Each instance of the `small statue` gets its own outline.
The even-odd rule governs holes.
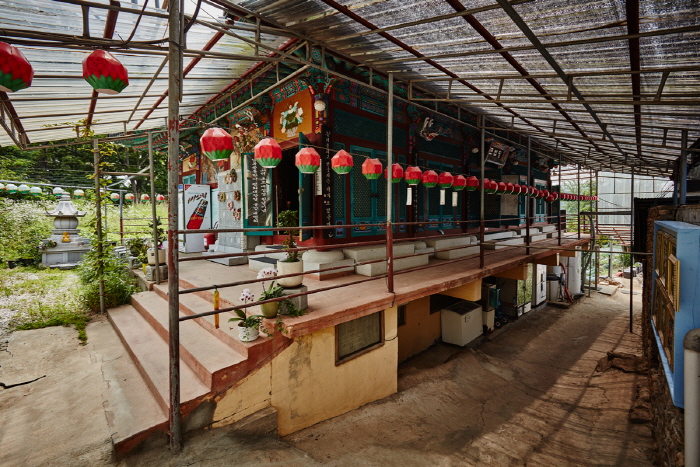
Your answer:
[[[68,232],[64,232],[62,238],[62,242],[65,243],[69,243],[71,240]]]

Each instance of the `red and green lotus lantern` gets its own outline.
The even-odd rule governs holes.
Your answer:
[[[486,178],[482,181],[481,188],[485,193],[490,194],[488,193],[493,193],[493,191],[491,191],[491,180],[490,180]]]
[[[57,198],[61,198],[64,193],[64,190],[60,187],[56,187],[52,190],[52,194]],[[9,188],[9,185],[8,186]]]
[[[466,179],[467,185],[466,187],[467,191],[474,191],[479,187],[480,183],[478,178],[474,176],[471,176]]]
[[[104,50],[94,50],[83,62],[83,77],[93,88],[96,92],[112,95],[118,94],[129,85],[128,74],[127,69],[110,53]]]
[[[18,188],[15,184],[11,183],[10,183],[6,185],[6,190],[8,193],[13,194],[17,193],[18,189]]]
[[[115,202],[119,201],[120,199],[120,194],[115,192],[110,195],[110,199]]]
[[[369,180],[375,180],[379,179],[382,174],[382,165],[378,158],[372,159],[368,158],[363,162],[362,167],[362,172],[365,177]]]
[[[264,168],[271,169],[278,166],[282,159],[282,150],[278,143],[273,138],[265,138],[258,142],[258,143],[254,148],[254,157],[258,164]]]
[[[496,187],[495,193],[500,195],[505,194],[506,190],[506,184],[503,182],[498,182],[497,185],[497,189]]]
[[[404,177],[408,185],[418,185],[422,180],[422,172],[420,168],[413,166],[406,168],[405,172]]]
[[[25,195],[29,193],[30,191],[30,187],[27,185],[23,183],[19,185],[18,190],[20,194]]]
[[[514,194],[515,190],[514,185],[513,183],[507,182],[506,185],[506,191],[505,189],[506,194]]]
[[[42,195],[42,191],[40,187],[35,186],[30,188],[30,194],[35,197],[40,196]]]
[[[142,194],[140,198],[142,202],[146,203],[146,202],[150,201],[150,196],[147,194]]]
[[[538,195],[539,190],[532,186],[529,186],[528,189],[528,193],[529,197],[534,198],[536,198]]]
[[[200,139],[200,149],[202,153],[211,160],[215,161],[228,159],[233,151],[233,139],[229,133],[222,129],[214,127],[216,128],[210,128],[205,131]]]
[[[498,188],[498,182],[494,181],[496,180],[491,180],[490,183],[491,190],[490,193],[494,194],[497,192]]]
[[[125,196],[125,200],[133,202],[135,197],[133,193],[126,193]]]
[[[551,204],[552,203],[553,203],[555,199],[553,195],[549,194],[545,200],[546,202]]]
[[[73,193],[74,198],[79,199],[80,199],[84,198],[85,194],[85,192],[81,189],[75,189]],[[128,197],[129,194],[125,195]],[[131,195],[132,197],[133,199],[133,195]]]
[[[316,172],[320,166],[320,157],[316,150],[312,148],[307,147],[300,150],[296,155],[295,160],[295,164],[301,173],[306,174],[312,174]]]
[[[514,184],[513,187],[513,194],[518,195],[518,196],[521,195],[521,186],[518,184]]]
[[[464,176],[460,175],[456,175],[455,177],[454,175],[453,185],[453,189],[456,191],[460,191],[464,190],[467,186],[467,180]]]
[[[165,196],[161,194],[157,194],[159,195],[156,195],[156,202],[159,204],[163,204],[161,203],[165,202]]]
[[[34,73],[32,66],[24,56],[20,50],[13,46],[4,42],[0,42],[0,91],[11,93],[27,88],[31,86]]]
[[[431,170],[427,170],[427,171],[423,173],[422,180],[423,185],[427,188],[431,188],[435,187],[438,183],[439,179],[438,175],[435,171]]]
[[[349,153],[344,150],[340,150],[332,157],[331,162],[332,169],[338,174],[346,174],[350,173],[354,165],[354,162],[352,157]]]
[[[438,184],[441,189],[446,189],[450,188],[453,184],[454,178],[450,172],[444,172],[439,175],[438,180]]]
[[[398,183],[402,180],[404,175],[404,171],[400,164],[396,163],[395,163],[391,165],[392,173],[392,183]],[[388,168],[384,170],[384,177],[387,178],[388,176]]]
[[[549,197],[550,193],[548,190],[541,190],[540,193],[540,199],[545,199],[545,200]]]

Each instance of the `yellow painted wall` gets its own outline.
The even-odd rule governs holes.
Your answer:
[[[398,342],[396,338],[396,307],[384,311],[385,344],[380,347],[336,367],[335,360],[335,327],[330,327],[296,339],[293,343],[272,361],[235,388],[230,389],[219,401],[215,413],[215,427],[232,423],[270,404],[278,411],[278,433],[283,436],[344,413],[376,400],[389,396],[397,391]]]
[[[477,301],[481,299],[481,279],[477,280],[461,286],[441,292],[441,294],[446,295],[465,300],[472,301]]]
[[[440,313],[430,314],[430,297],[428,296],[411,302],[406,305],[405,319],[406,324],[398,328],[398,363],[402,362],[414,355],[418,354],[432,345],[441,335],[441,328]]]

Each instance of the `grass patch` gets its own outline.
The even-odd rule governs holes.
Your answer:
[[[74,326],[78,333],[78,338],[83,346],[87,343],[85,328],[91,317],[80,304],[78,300],[79,281],[75,272],[52,269],[44,269],[29,267],[21,267],[13,269],[0,269],[0,313],[10,317],[7,323],[7,328],[11,330],[21,330],[38,329],[53,326]]]

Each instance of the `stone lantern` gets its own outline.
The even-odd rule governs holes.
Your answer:
[[[70,269],[76,267],[84,254],[91,249],[90,240],[79,236],[78,217],[84,217],[86,212],[77,210],[67,193],[63,193],[59,200],[58,205],[54,210],[45,212],[47,216],[54,217],[52,234],[49,239],[44,240],[45,247],[42,254],[42,264],[51,268]]]

